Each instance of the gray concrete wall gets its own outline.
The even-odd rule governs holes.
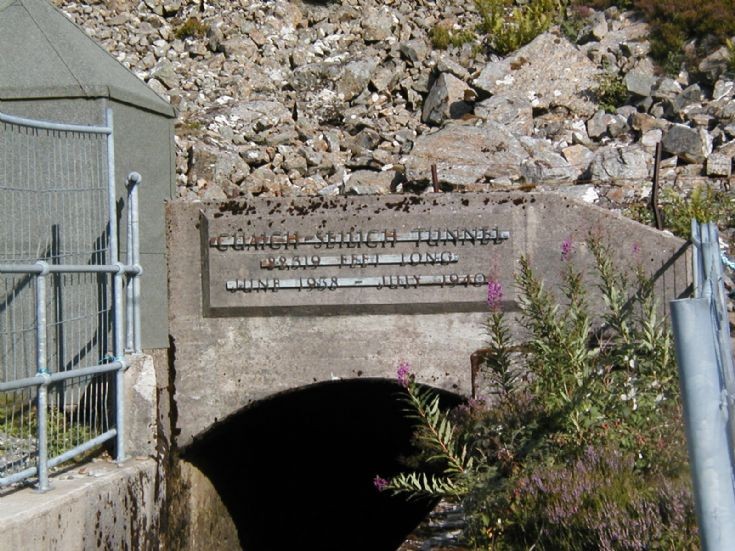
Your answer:
[[[116,179],[118,187],[118,199],[126,206],[124,185],[128,174],[133,171],[140,172],[143,181],[140,191],[141,249],[141,261],[145,274],[142,283],[142,318],[143,328],[142,343],[144,348],[168,348],[168,334],[166,276],[166,258],[164,228],[164,202],[173,196],[175,189],[175,153],[173,141],[173,119],[116,101],[108,101],[113,110],[115,147]],[[102,124],[105,100],[76,98],[72,99],[37,99],[0,102],[0,111],[13,115],[56,122],[79,124]],[[121,260],[125,260],[127,211],[124,207],[121,213],[120,236]]]
[[[28,489],[6,492],[0,498],[0,551],[82,551],[96,549],[153,551],[159,549],[160,494],[156,493],[157,466],[153,459],[131,459],[120,465],[107,461],[98,461],[73,468],[53,478],[51,491],[43,493]]]
[[[443,313],[411,313],[410,307],[398,313],[355,313],[348,303],[339,314],[298,314],[204,317],[200,210],[217,210],[217,205],[173,201],[167,208],[169,264],[170,319],[175,369],[174,382],[179,447],[189,445],[195,436],[234,412],[272,394],[335,378],[393,378],[400,359],[410,361],[419,381],[463,394],[470,394],[470,354],[483,346],[486,311],[453,312],[450,298]],[[608,211],[550,194],[431,194],[420,199],[408,210],[452,210],[461,226],[467,213],[492,225],[498,223],[511,229],[511,240],[486,258],[488,270],[496,273],[505,288],[506,308],[514,309],[513,275],[519,255],[527,255],[550,287],[559,282],[562,271],[561,242],[568,238],[573,239],[576,261],[589,266],[592,258],[584,242],[591,233],[612,244],[616,264],[632,268],[638,263],[651,273],[660,272],[655,285],[661,302],[674,298],[685,291],[689,281],[689,260],[682,240],[636,223]],[[300,208],[310,199],[248,200],[245,209],[227,207],[232,212],[269,213],[279,201]],[[373,207],[378,203],[397,200],[389,198],[355,198]],[[335,213],[340,211],[338,202],[349,198],[335,198]],[[479,289],[478,303],[481,307],[484,289]],[[242,227],[247,227],[247,215],[242,214]]]

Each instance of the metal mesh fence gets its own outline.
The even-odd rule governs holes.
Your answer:
[[[112,372],[124,368],[113,331],[122,331],[118,310],[122,310],[121,286],[123,266],[117,265],[116,227],[110,223],[115,190],[111,180],[111,114],[108,109],[109,127],[84,127],[23,120],[0,114],[0,486],[38,474],[41,488],[47,485],[43,471],[119,433],[120,379]]]

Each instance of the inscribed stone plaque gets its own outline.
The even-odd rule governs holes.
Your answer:
[[[252,315],[292,313],[362,311],[396,311],[410,307],[411,311],[459,311],[478,310],[484,307],[490,253],[493,249],[508,248],[512,236],[510,219],[482,201],[458,201],[428,200],[414,196],[356,197],[271,199],[245,203],[229,203],[202,209],[200,217],[204,306],[209,315]]]

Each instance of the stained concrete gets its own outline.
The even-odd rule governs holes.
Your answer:
[[[395,218],[422,211],[426,225],[432,225],[432,213],[454,212],[458,226],[493,225],[500,222],[512,232],[508,242],[489,251],[486,261],[487,273],[501,282],[505,291],[504,308],[509,311],[517,309],[513,276],[520,255],[527,256],[551,289],[559,286],[564,268],[560,244],[570,239],[575,264],[589,268],[593,258],[585,242],[592,235],[608,243],[617,266],[631,271],[639,266],[655,276],[655,291],[662,304],[685,293],[690,281],[689,255],[684,241],[642,225],[611,212],[553,194],[529,193],[505,194],[466,194],[431,194],[415,197],[399,196],[316,199],[303,198],[251,199],[237,203],[208,204],[173,201],[167,207],[169,264],[170,322],[174,370],[171,374],[177,416],[175,429],[178,446],[186,446],[212,425],[247,406],[277,393],[324,381],[357,378],[394,378],[398,361],[409,360],[419,382],[469,396],[471,387],[469,355],[484,346],[484,288],[476,289],[476,310],[463,312],[446,293],[444,310],[427,314],[411,307],[385,311],[362,311],[359,289],[340,307],[322,315],[318,309],[305,313],[281,311],[274,315],[207,317],[204,295],[201,211],[218,210],[239,214],[240,227],[247,228],[251,217],[266,218],[278,205],[281,211],[315,208],[323,210],[324,229],[329,229],[330,219],[349,207],[366,212],[390,209],[390,203],[403,202],[400,212],[394,212]],[[588,280],[592,306],[600,302],[594,279]],[[270,214],[275,219],[281,220],[281,214]]]
[[[142,551],[158,549],[159,505],[156,487],[157,465],[151,458],[138,458],[129,460],[119,465],[107,460],[99,460],[73,468],[52,478],[51,491],[40,493],[31,488],[3,491],[0,498],[0,551],[32,550],[37,551],[83,551],[91,549],[131,549]]]

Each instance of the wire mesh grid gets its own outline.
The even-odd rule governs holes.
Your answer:
[[[32,264],[41,260],[52,266],[110,264],[108,197],[107,134],[36,128],[2,121],[0,125],[0,265]],[[106,363],[112,351],[112,275],[105,273],[53,273],[46,276],[46,369],[53,374]],[[48,458],[53,459],[110,429],[109,402],[111,374],[73,377],[49,385],[47,403]],[[10,382],[34,376],[38,369],[36,351],[37,340],[35,295],[37,278],[34,274],[0,274],[0,382]],[[0,478],[23,471],[35,455],[38,435],[37,386],[0,392]]]

